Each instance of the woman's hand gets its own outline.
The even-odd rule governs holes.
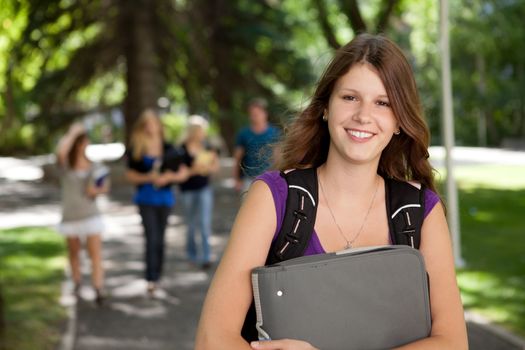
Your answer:
[[[264,350],[318,350],[310,344],[304,341],[295,340],[289,339],[281,339],[283,340],[261,341],[255,341],[250,343],[251,349]]]
[[[191,168],[190,170],[192,175],[196,175],[207,176],[211,173],[209,165],[203,164],[194,164]]]
[[[83,133],[86,133],[86,129],[83,125],[82,123],[76,122],[71,125],[67,133],[71,135],[73,137],[75,137]]]
[[[185,165],[183,163],[176,172],[171,172],[171,176],[172,182],[175,182],[180,183],[186,181],[191,175],[190,169]]]
[[[152,174],[152,177],[154,186],[158,188],[163,187],[173,182],[172,178],[174,173],[169,170],[165,172],[160,174]]]
[[[155,175],[151,175],[155,177],[153,177],[153,184],[157,187],[163,187],[171,183],[178,183],[186,181],[190,175],[190,172],[187,166],[181,165],[176,172],[169,170],[162,173]]]
[[[99,195],[102,194],[108,193],[110,188],[109,181],[110,180],[106,180],[102,186],[96,186],[92,184],[89,184],[86,188],[86,194],[89,198],[94,199]]]

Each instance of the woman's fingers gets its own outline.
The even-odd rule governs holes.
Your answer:
[[[274,341],[259,341],[251,342],[250,346],[254,349],[271,350],[278,350],[283,349],[281,340],[278,340]]]
[[[250,344],[253,349],[262,350],[318,350],[308,343],[303,341],[287,339],[281,339],[283,340],[261,341],[255,341]]]

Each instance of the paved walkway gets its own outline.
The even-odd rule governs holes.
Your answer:
[[[178,209],[170,219],[170,224],[167,234],[166,258],[164,276],[162,283],[164,293],[155,299],[145,298],[145,284],[142,279],[143,271],[143,237],[139,218],[134,207],[129,205],[129,198],[123,202],[108,202],[109,211],[108,232],[104,241],[104,262],[107,273],[106,282],[107,289],[111,295],[104,307],[98,308],[93,305],[91,291],[87,288],[82,292],[86,299],[77,304],[76,337],[74,349],[192,349],[194,334],[201,307],[213,270],[203,271],[187,262],[183,257],[184,229]],[[213,226],[215,235],[212,241],[214,260],[218,260],[217,253],[221,253],[229,230],[223,223],[233,220],[236,204],[228,202],[236,199],[228,195],[222,190],[216,190],[216,207],[222,207],[221,214],[217,215]]]
[[[143,267],[143,240],[139,217],[135,207],[130,204],[132,189],[126,186],[117,186],[109,197],[100,202],[107,215],[107,233],[104,237],[104,265],[107,273],[106,280],[107,289],[111,295],[103,307],[97,309],[92,300],[94,296],[89,284],[88,266],[84,266],[85,286],[81,291],[82,299],[70,307],[70,320],[62,346],[63,350],[131,349],[193,349],[193,341],[203,299],[215,267],[207,271],[203,271],[185,261],[183,251],[185,227],[180,215],[180,207],[176,208],[171,218],[167,236],[166,259],[163,286],[166,293],[154,299],[145,298],[145,284],[142,279]],[[58,186],[48,183],[20,182],[0,179],[0,226],[39,225],[53,225],[58,219]],[[215,208],[212,243],[215,261],[219,259],[227,240],[230,227],[238,207],[238,198],[225,179],[215,182]],[[522,341],[495,327],[486,324],[475,318],[468,324],[470,348],[483,350],[510,349],[524,349]],[[71,285],[65,283],[63,302],[67,304]]]

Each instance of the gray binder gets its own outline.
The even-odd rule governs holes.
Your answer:
[[[252,272],[252,283],[257,316],[257,327],[260,340],[285,338],[305,340],[321,350],[374,349],[387,349],[430,336],[431,326],[428,282],[423,259],[419,251],[407,246],[394,245],[349,249],[341,252],[296,258],[274,265],[256,268]]]

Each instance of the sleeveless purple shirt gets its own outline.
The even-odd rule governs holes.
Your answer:
[[[285,213],[286,202],[288,190],[286,180],[279,175],[281,174],[277,171],[269,171],[257,177],[256,180],[260,180],[266,183],[270,189],[272,194],[276,210],[277,220],[277,225],[273,240],[275,240],[281,228]],[[315,230],[314,231],[303,255],[305,256],[326,253]],[[438,194],[428,189],[425,189],[425,204],[424,217],[426,217],[431,211],[439,200]]]

